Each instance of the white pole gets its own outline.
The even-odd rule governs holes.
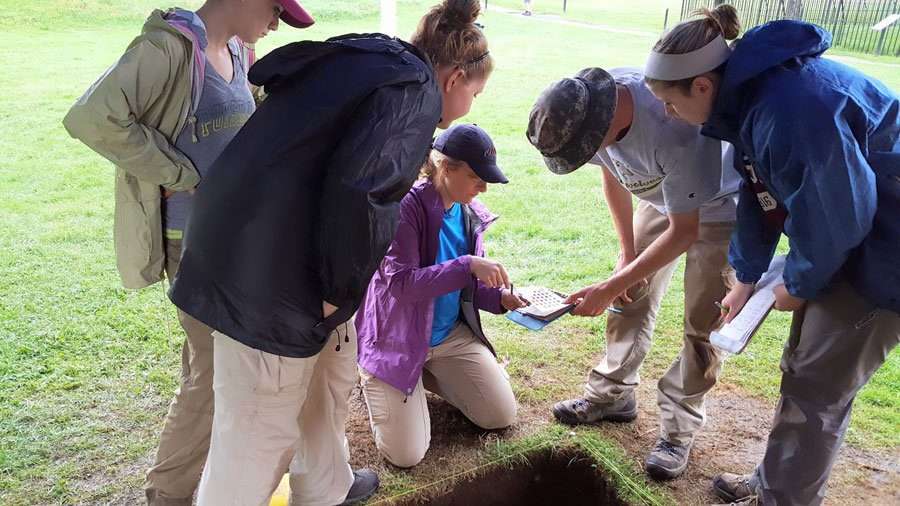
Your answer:
[[[396,36],[397,28],[397,19],[396,0],[381,0],[380,5],[380,30],[381,32],[390,36]]]

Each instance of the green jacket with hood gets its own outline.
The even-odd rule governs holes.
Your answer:
[[[165,262],[161,208],[162,190],[185,191],[195,188],[201,179],[191,160],[173,146],[178,134],[191,121],[202,90],[204,58],[199,49],[199,44],[189,27],[169,18],[169,13],[157,10],[150,15],[139,36],[132,41],[123,55],[74,104],[63,120],[66,131],[116,165],[114,235],[117,266],[124,287],[134,289],[146,287],[163,279]],[[249,59],[245,51],[241,58]]]

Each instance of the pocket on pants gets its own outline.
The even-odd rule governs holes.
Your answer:
[[[214,350],[215,361],[214,388],[223,388],[239,389],[259,394],[276,394],[290,390],[304,388],[312,372],[315,358],[299,358],[283,357],[258,350],[216,331],[213,335],[215,339]]]
[[[871,325],[878,315],[879,310],[875,309],[866,314],[859,320],[855,323],[854,328],[857,330],[861,330]]]
[[[267,385],[260,385],[262,393],[277,393],[290,392],[302,389],[307,389],[309,385],[317,356],[306,358],[285,357],[261,352],[265,360],[265,363],[270,364],[275,372],[273,375],[273,381]]]
[[[636,303],[647,297],[650,291],[650,287],[649,282],[652,276],[640,281],[626,290],[626,294],[632,301],[630,304]]]

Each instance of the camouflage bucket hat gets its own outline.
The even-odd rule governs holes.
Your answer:
[[[601,68],[582,69],[574,78],[564,78],[545,89],[538,98],[531,112],[527,132],[528,141],[541,152],[548,168],[556,174],[567,174],[586,164],[599,149],[612,121],[616,106],[617,94],[615,79]]]

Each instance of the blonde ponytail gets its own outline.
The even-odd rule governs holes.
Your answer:
[[[452,158],[436,150],[432,149],[420,169],[419,178],[433,182],[438,175],[448,170],[455,170],[463,166],[465,162]]]

